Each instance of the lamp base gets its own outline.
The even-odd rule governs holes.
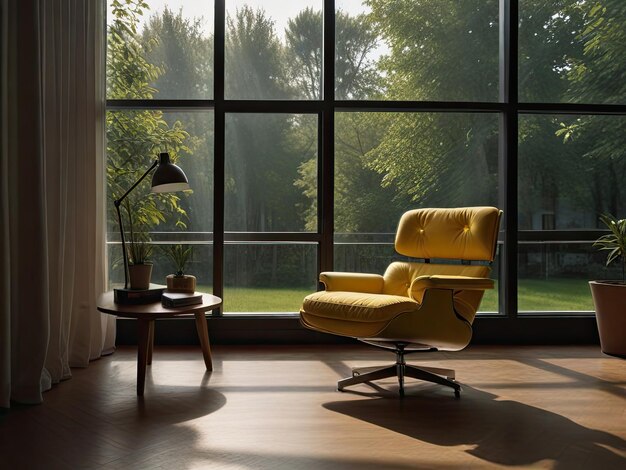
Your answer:
[[[114,302],[119,304],[132,305],[147,304],[156,302],[160,302],[162,294],[166,288],[166,286],[157,284],[150,284],[149,289],[140,290],[125,288],[117,288],[113,289],[114,293]]]

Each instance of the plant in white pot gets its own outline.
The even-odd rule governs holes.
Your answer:
[[[167,290],[173,292],[187,292],[191,293],[195,292],[196,284],[196,280],[195,276],[185,274],[186,266],[193,253],[193,247],[190,246],[186,247],[179,244],[170,246],[169,246],[163,250],[173,263],[176,269],[176,273],[166,276]]]
[[[611,232],[597,239],[593,246],[609,252],[606,261],[607,266],[617,260],[621,261],[622,280],[609,281],[589,281],[596,313],[596,318],[602,351],[607,354],[626,358],[626,219],[617,219],[609,214],[599,217]]]

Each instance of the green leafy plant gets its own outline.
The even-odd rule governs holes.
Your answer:
[[[606,266],[610,265],[612,262],[621,258],[622,274],[622,282],[626,284],[626,219],[616,219],[612,214],[602,214],[599,219],[607,226],[611,233],[602,236],[595,241],[593,245],[601,250],[605,250],[609,251],[607,257]]]
[[[129,262],[131,265],[146,264],[150,261],[150,257],[152,253],[153,247],[150,243],[150,241],[147,236],[141,234],[133,233],[130,241],[127,245],[127,250]]]
[[[193,246],[186,247],[180,244],[176,245],[171,245],[166,248],[162,249],[174,264],[176,269],[176,276],[183,276],[187,262],[189,261],[193,252]]]
[[[154,247],[150,244],[150,239],[147,233],[147,228],[142,222],[138,221],[133,211],[133,207],[128,199],[122,202],[128,218],[129,239],[126,246],[129,264],[133,265],[144,264],[148,263]]]

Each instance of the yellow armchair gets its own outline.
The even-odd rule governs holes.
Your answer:
[[[488,277],[495,254],[498,230],[502,211],[492,207],[469,207],[450,209],[419,209],[406,212],[400,219],[394,246],[399,254],[416,259],[415,262],[395,262],[389,265],[384,275],[335,272],[323,272],[319,276],[326,289],[312,294],[304,299],[300,312],[301,323],[309,329],[337,335],[353,337],[372,345],[393,350],[396,355],[396,363],[390,366],[353,369],[352,376],[338,382],[339,391],[347,386],[394,376],[398,378],[400,395],[404,395],[404,377],[410,377],[453,387],[456,397],[460,396],[460,385],[456,382],[454,370],[428,367],[419,367],[406,364],[404,357],[408,352],[443,350],[452,351],[461,350],[469,344],[472,334],[472,323],[485,290],[493,288],[494,282]]]

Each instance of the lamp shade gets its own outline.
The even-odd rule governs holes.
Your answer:
[[[159,163],[152,177],[151,190],[154,193],[161,193],[182,191],[191,189],[190,188],[187,177],[181,168],[170,162],[170,157],[168,152],[159,153]]]

